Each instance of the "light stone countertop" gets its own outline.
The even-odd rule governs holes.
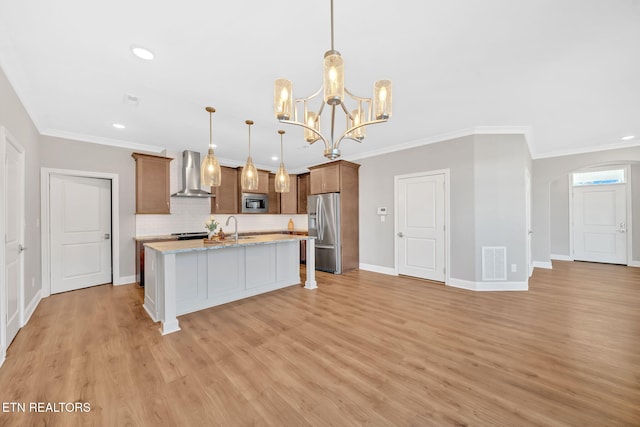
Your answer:
[[[236,244],[234,237],[229,235],[224,241],[205,244],[203,239],[193,240],[178,240],[162,242],[146,243],[145,247],[153,249],[163,253],[174,253],[209,250],[220,249],[230,247],[244,246],[266,244],[273,244],[278,242],[297,241],[312,239],[316,237],[285,234],[261,234],[263,235],[240,236]]]
[[[308,233],[308,229],[302,229],[296,228],[292,230],[261,230],[243,231],[239,232],[239,236],[252,236],[258,234],[279,234],[283,233],[287,234],[292,233]],[[144,242],[150,240],[177,240],[179,236],[173,235],[157,235],[155,236],[135,236],[134,239],[135,241]],[[207,230],[202,230],[203,234]]]

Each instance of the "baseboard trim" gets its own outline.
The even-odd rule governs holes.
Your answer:
[[[570,255],[551,254],[550,257],[551,260],[568,261],[574,261],[573,257],[569,256]]]
[[[632,261],[627,265],[630,267],[640,267],[640,261]]]
[[[6,358],[5,350],[4,348],[1,355],[0,353],[0,366],[1,368]]]
[[[24,321],[21,327],[23,327],[27,324],[34,312],[42,298],[42,291],[43,290],[39,289],[34,297],[30,302],[25,309],[24,317]]]
[[[534,261],[533,264],[534,268],[552,269],[552,265],[551,261],[546,262],[540,261]]]
[[[121,277],[116,280],[113,281],[113,285],[116,286],[131,284],[136,282],[136,278],[135,274],[130,276],[125,276]]]
[[[511,281],[509,282],[476,282],[453,278],[450,278],[447,284],[449,286],[472,291],[528,291],[528,281],[520,282]]]
[[[154,323],[157,323],[158,321],[152,313],[152,311],[147,307],[146,303],[143,303],[142,307],[146,312]]]
[[[398,276],[397,275],[394,268],[385,267],[381,266],[362,263],[359,264],[359,269],[388,275]]]

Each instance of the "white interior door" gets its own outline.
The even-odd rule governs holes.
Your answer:
[[[612,184],[607,185],[581,186],[573,188],[573,238],[574,260],[621,264],[627,264],[626,201],[626,188],[624,184]]]
[[[397,191],[396,196],[397,216],[396,231],[397,263],[398,273],[438,281],[445,281],[445,193],[444,189],[445,179],[444,174],[425,174],[397,177]]]
[[[6,347],[11,343],[21,326],[21,310],[23,305],[24,263],[24,188],[24,153],[15,146],[7,139],[5,158],[5,204],[6,208],[5,219],[5,270],[7,323],[6,324]]]
[[[111,241],[111,181],[107,179],[60,175],[52,175],[50,181],[51,278],[51,294],[112,282],[111,264],[112,260]]]

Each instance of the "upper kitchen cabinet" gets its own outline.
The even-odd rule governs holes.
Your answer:
[[[297,179],[296,175],[289,175],[290,187],[288,192],[284,193],[280,193],[280,214],[294,214],[298,213],[298,200],[297,183]]]
[[[170,162],[172,158],[158,156],[139,153],[131,153],[136,162],[136,214],[170,214]]]
[[[281,193],[277,193],[275,190],[275,174],[269,172],[268,177],[268,214],[277,214],[281,213],[280,200],[281,202]]]
[[[238,189],[239,193],[248,193],[269,194],[269,172],[264,170],[258,170],[258,189],[256,190],[247,191],[242,189],[241,182],[243,167],[237,167],[237,181]]]
[[[211,187],[211,193],[217,197],[211,199],[211,214],[234,214],[238,213],[238,180],[237,176],[238,172],[236,168],[221,166],[221,185],[217,187]]]
[[[337,192],[341,192],[345,189],[351,189],[352,186],[358,186],[358,171],[359,165],[342,160],[315,166],[309,168],[310,172],[309,180],[310,194],[317,194]]]
[[[297,175],[297,199],[298,197],[297,206],[297,214],[307,214],[307,198],[310,193],[309,184],[309,173],[305,173],[303,174]]]

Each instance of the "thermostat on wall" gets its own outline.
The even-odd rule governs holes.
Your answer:
[[[377,210],[377,214],[380,215],[387,215],[387,208],[385,207],[378,207]]]

